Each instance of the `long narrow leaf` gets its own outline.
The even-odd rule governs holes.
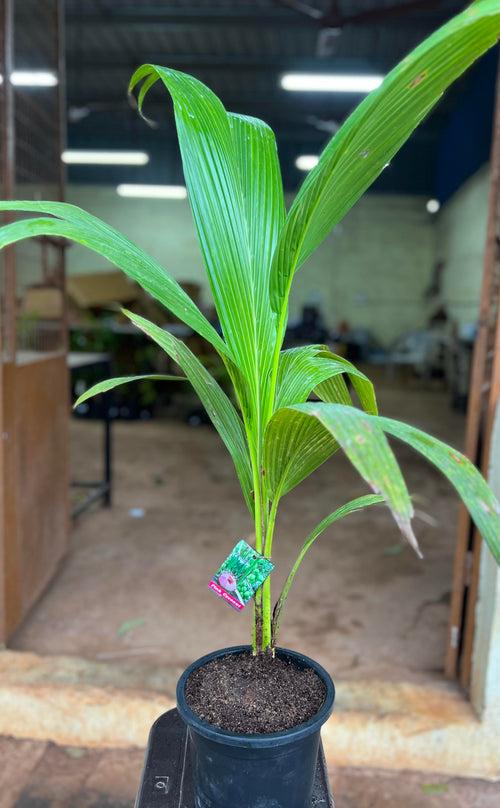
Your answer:
[[[145,380],[152,381],[185,381],[185,377],[171,375],[157,374],[140,375],[121,377],[116,377],[98,382],[80,395],[73,405],[73,410],[89,399],[97,395],[108,392],[116,387],[133,382]]]
[[[351,404],[351,398],[342,375],[347,375],[356,390],[362,406],[365,411],[376,414],[377,407],[374,388],[370,380],[349,361],[328,351],[325,346],[311,345],[281,351],[277,378],[276,409],[292,404],[305,402],[313,390],[323,401]]]
[[[294,272],[316,248],[335,225],[339,222],[376,178],[440,98],[449,85],[456,79],[480,56],[496,43],[500,35],[500,11],[498,0],[479,0],[431,35],[389,73],[380,87],[369,95],[354,111],[326,147],[317,166],[311,171],[294,201],[278,244],[271,277],[271,302],[277,312],[283,311]]]
[[[370,379],[350,362],[343,357],[338,356],[331,353],[322,353],[319,358],[331,363],[331,367],[335,370],[330,377],[316,387],[315,392],[319,398],[326,402],[335,403],[342,403],[338,393],[337,384],[338,374],[343,373],[347,375],[357,395],[362,408],[366,412],[373,414],[378,414],[378,408],[374,386]]]
[[[278,377],[276,404],[277,410],[267,426],[265,437],[263,462],[267,477],[266,482],[272,497],[283,496],[319,467],[339,448],[339,444],[320,423],[283,408],[306,401],[313,390],[325,402],[352,405],[351,397],[343,377],[345,373],[354,384],[362,405],[367,412],[376,413],[377,407],[373,385],[367,377],[348,361],[327,351],[324,346],[311,345],[287,350],[281,353]]]
[[[270,420],[267,426],[264,439],[263,466],[266,478],[266,483],[271,498],[284,496],[328,459],[340,447],[335,438],[316,421],[288,408],[277,410]]]
[[[437,467],[456,489],[496,560],[500,563],[500,505],[487,483],[471,461],[462,454],[437,439],[414,427],[389,418],[379,417],[378,422],[385,431],[408,444],[423,455],[428,461]]]
[[[43,218],[20,220],[0,228],[0,249],[21,240],[35,236],[46,235],[65,238],[80,244],[97,253],[115,265],[153,297],[212,344],[223,355],[232,356],[227,346],[180,285],[172,278],[162,266],[127,238],[107,224],[76,206],[59,202],[10,201],[0,201],[0,211],[6,210],[49,214],[58,218]]]
[[[357,498],[345,504],[337,509],[322,520],[311,532],[306,539],[286,580],[273,612],[273,645],[276,644],[281,623],[282,614],[289,592],[299,568],[309,550],[319,536],[331,525],[349,515],[374,504],[378,504],[384,501],[383,497],[379,495],[366,495]]]
[[[161,347],[183,370],[199,397],[216,429],[232,457],[245,499],[251,512],[253,512],[252,493],[252,477],[249,456],[242,422],[233,404],[216,381],[186,345],[171,334],[137,314],[124,310],[131,321]]]
[[[308,345],[285,350],[280,353],[277,379],[275,409],[277,410],[290,404],[301,403],[307,400],[309,396],[316,387],[333,375],[342,373],[340,366],[318,359],[319,354],[326,350],[326,346],[316,345]],[[347,404],[351,402],[349,394],[344,382],[343,401]]]
[[[280,232],[285,222],[285,207],[283,189],[275,136],[273,131],[265,122],[253,117],[228,113],[241,185],[252,266],[258,301],[262,301],[260,305],[269,307],[268,292],[269,275],[273,256]]]
[[[272,259],[279,235],[285,220],[285,209],[283,189],[274,133],[267,124],[255,118],[229,113],[229,117],[241,183],[252,264],[257,315],[257,339],[260,362],[261,381],[263,385],[262,396],[266,396],[267,373],[276,336],[275,316],[270,306],[269,293],[269,282]]]
[[[401,531],[416,552],[420,553],[411,525],[413,507],[400,469],[376,416],[369,415],[353,407],[337,404],[329,404],[321,402],[309,402],[291,407],[279,412],[290,412],[295,413],[291,417],[300,430],[300,420],[297,425],[295,414],[302,415],[305,419],[316,419],[332,437],[338,442],[352,464],[375,492],[383,496]]]
[[[144,65],[132,76],[130,90],[143,80],[148,82],[147,89],[153,85],[155,78],[161,80],[172,97],[185,177],[201,247],[222,329],[237,364],[246,377],[251,396],[257,402],[260,384],[270,360],[273,344],[272,333],[275,326],[268,295],[268,280],[271,257],[284,216],[284,204],[273,132],[264,124],[256,120],[228,114],[215,94],[193,77],[157,65]],[[139,96],[139,107],[144,102],[144,87]]]

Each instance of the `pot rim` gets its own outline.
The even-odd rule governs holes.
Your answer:
[[[252,650],[250,645],[239,645],[218,650],[203,656],[189,665],[179,679],[177,686],[177,709],[186,724],[199,735],[222,744],[243,747],[266,748],[284,745],[304,738],[320,730],[333,711],[335,695],[335,687],[333,681],[328,673],[319,663],[299,652],[284,648],[276,648],[277,655],[284,657],[289,657],[303,666],[312,668],[325,684],[326,692],[324,701],[318,712],[307,721],[288,729],[270,733],[237,733],[222,729],[198,717],[191,709],[187,703],[185,696],[185,685],[191,673],[214,659]]]

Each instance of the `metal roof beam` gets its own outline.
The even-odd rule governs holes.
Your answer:
[[[253,71],[260,72],[276,70],[315,72],[345,72],[389,69],[390,65],[387,61],[383,66],[380,59],[367,59],[339,57],[333,61],[311,57],[307,58],[262,56],[244,56],[237,54],[219,55],[211,54],[169,53],[165,51],[161,53],[145,52],[141,60],[156,64],[165,64],[174,68],[189,68],[199,70]],[[67,70],[80,72],[84,70],[91,72],[98,69],[133,71],[139,62],[131,58],[114,60],[112,54],[109,59],[103,59],[103,51],[85,52],[82,59],[78,54],[73,55],[70,50],[67,57]]]
[[[221,7],[177,8],[172,6],[162,9],[155,7],[139,7],[141,10],[123,8],[116,11],[108,12],[86,11],[83,5],[76,11],[67,11],[66,20],[67,24],[104,25],[114,25],[121,24],[145,26],[179,26],[194,25],[198,26],[213,25],[221,26],[234,25],[290,25],[294,27],[304,27],[305,22],[292,13],[280,8],[264,10],[252,4],[242,5],[233,4],[230,9]]]
[[[233,3],[230,9],[223,7],[178,8],[169,6],[163,9],[156,7],[139,7],[135,9],[124,8],[114,11],[86,11],[83,3],[76,11],[68,10],[66,14],[66,24],[101,26],[118,25],[130,25],[144,27],[157,27],[166,26],[170,28],[192,26],[200,27],[214,25],[218,27],[226,26],[270,26],[321,29],[328,21],[299,15],[292,11],[280,7],[264,9],[253,4],[239,5]],[[396,14],[383,18],[380,9],[376,9],[369,15],[353,16],[352,23],[361,26],[390,23],[391,27],[398,26],[408,27],[408,19],[401,14]],[[446,19],[448,13],[422,9],[417,16],[418,22],[435,24],[441,19]],[[350,19],[346,18],[346,25],[350,24]],[[417,21],[412,17],[412,25]],[[419,6],[426,0],[420,0]]]

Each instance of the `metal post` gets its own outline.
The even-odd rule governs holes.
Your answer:
[[[14,29],[12,0],[1,0],[0,5],[1,12],[0,29],[3,39],[3,45],[1,52],[0,72],[4,77],[2,88],[3,101],[1,143],[1,161],[3,180],[2,194],[5,199],[13,198],[15,186],[15,133],[14,110],[14,92],[12,84],[8,79],[13,69],[13,47]],[[3,322],[0,331],[0,358],[7,362],[15,361],[16,345],[16,275],[14,246],[3,250],[4,273],[3,292]],[[12,213],[4,213],[2,219],[6,222],[13,221]]]

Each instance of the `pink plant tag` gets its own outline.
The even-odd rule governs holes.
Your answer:
[[[274,568],[272,562],[260,554],[245,541],[240,540],[222,564],[209,583],[209,588],[236,610],[241,611],[254,596]]]

